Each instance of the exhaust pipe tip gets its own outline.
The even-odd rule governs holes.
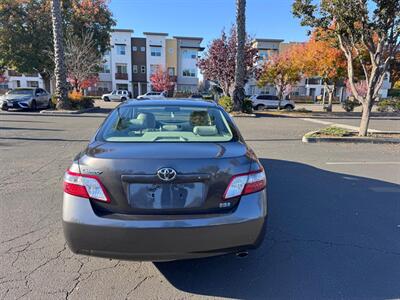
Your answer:
[[[247,252],[249,251],[242,251],[237,253],[236,252],[236,257],[241,258],[243,258],[247,257],[249,253]]]

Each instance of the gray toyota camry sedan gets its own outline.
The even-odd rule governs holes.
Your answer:
[[[75,253],[105,257],[139,260],[162,261],[203,257],[232,253],[243,253],[258,246],[263,240],[267,214],[266,177],[264,170],[253,151],[246,144],[230,116],[219,106],[210,102],[194,100],[148,100],[144,101],[130,101],[123,103],[110,113],[89,143],[86,149],[77,155],[70,168],[66,171],[64,180],[63,219],[64,234],[69,247]]]

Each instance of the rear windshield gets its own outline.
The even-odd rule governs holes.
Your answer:
[[[99,132],[99,136],[103,141],[116,142],[224,142],[231,141],[233,137],[230,127],[221,110],[217,108],[207,107],[185,106],[171,106],[127,106],[118,108],[113,111]]]

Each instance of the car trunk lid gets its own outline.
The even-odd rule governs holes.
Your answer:
[[[221,143],[107,143],[93,142],[79,160],[80,168],[82,173],[96,173],[110,195],[111,203],[100,203],[92,200],[94,208],[103,213],[144,214],[186,214],[220,212],[232,209],[237,203],[238,199],[222,200],[223,194],[233,175],[249,172],[253,161],[246,146],[239,142]],[[166,168],[175,171],[177,176],[171,181],[162,180],[157,172]]]

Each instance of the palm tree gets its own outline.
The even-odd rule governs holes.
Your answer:
[[[51,8],[53,31],[54,55],[55,70],[54,71],[56,82],[56,89],[55,94],[57,98],[57,109],[66,109],[70,108],[69,103],[67,97],[67,88],[66,71],[64,57],[63,37],[62,22],[60,0],[51,0]]]
[[[245,21],[245,16],[246,0],[236,0],[236,19],[237,41],[236,65],[235,74],[235,84],[233,94],[233,111],[241,111],[243,102],[245,97],[244,89],[245,73],[245,66],[244,62],[245,58],[245,44],[246,38]]]

